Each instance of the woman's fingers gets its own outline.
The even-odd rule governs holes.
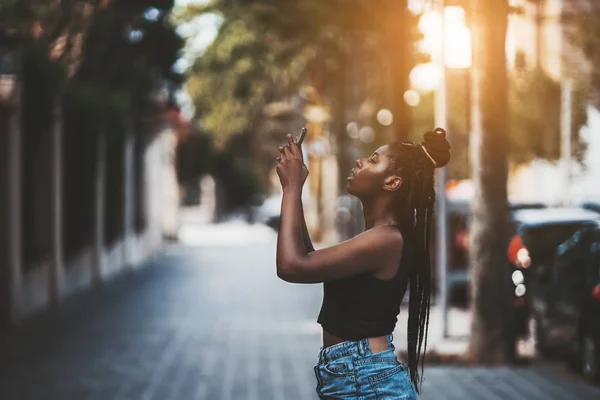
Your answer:
[[[303,156],[302,145],[298,145],[297,143],[300,138],[300,136],[297,136],[294,143],[295,143],[298,153],[303,160]]]
[[[288,144],[280,146],[278,148],[281,155],[278,159],[278,161],[292,155],[298,156],[302,157],[302,153],[300,147],[296,144],[292,135],[287,133]]]
[[[290,153],[295,155],[299,155],[300,153],[299,147],[294,140],[292,135],[288,133],[287,135],[287,139],[288,139]]]
[[[283,161],[284,161],[290,157],[291,153],[289,149],[289,146],[285,145],[286,146],[279,146],[280,155],[277,158],[277,162],[279,163]]]
[[[281,161],[286,156],[285,149],[288,146],[279,146],[279,150],[280,154],[278,157],[278,161]]]

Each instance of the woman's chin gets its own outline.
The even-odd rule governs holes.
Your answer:
[[[352,195],[354,194],[352,188],[352,182],[350,179],[347,183],[346,188],[347,193]]]

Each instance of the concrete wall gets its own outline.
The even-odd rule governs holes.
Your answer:
[[[177,186],[171,178],[174,174],[174,164],[171,156],[174,144],[173,133],[168,125],[156,127],[143,156],[143,180],[144,212],[147,222],[145,229],[140,232],[135,229],[135,209],[134,158],[134,134],[126,138],[123,152],[124,162],[124,234],[109,246],[104,243],[104,194],[106,190],[104,167],[106,160],[105,148],[102,135],[98,140],[98,153],[96,183],[97,197],[95,211],[95,240],[67,259],[63,253],[62,204],[63,200],[63,138],[61,109],[57,107],[55,111],[55,125],[48,139],[47,153],[35,161],[47,160],[51,168],[47,171],[49,194],[43,197],[50,200],[46,207],[47,215],[43,218],[44,224],[40,229],[49,231],[52,250],[51,256],[25,268],[22,258],[21,231],[22,186],[23,182],[21,145],[22,139],[18,118],[18,110],[8,118],[4,118],[6,129],[2,133],[2,168],[0,168],[2,231],[0,238],[0,286],[3,295],[0,299],[0,321],[5,325],[15,325],[30,315],[59,303],[68,296],[101,283],[116,275],[139,267],[144,260],[162,247],[165,231],[170,233],[176,224],[178,204]]]

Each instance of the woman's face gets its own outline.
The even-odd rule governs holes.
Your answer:
[[[367,158],[358,159],[355,166],[351,171],[347,180],[347,189],[348,193],[359,197],[366,195],[373,195],[386,190],[395,190],[400,187],[401,183],[400,177],[392,173],[394,165],[389,146],[386,145],[379,148]]]

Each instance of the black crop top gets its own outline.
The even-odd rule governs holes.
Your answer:
[[[324,295],[321,309],[317,321],[326,331],[344,340],[357,341],[365,338],[383,336],[393,332],[397,321],[397,317],[400,311],[400,305],[407,289],[412,257],[411,247],[406,245],[405,241],[402,258],[396,275],[391,280],[382,280],[375,277],[370,273],[366,273],[347,278],[324,283]]]

